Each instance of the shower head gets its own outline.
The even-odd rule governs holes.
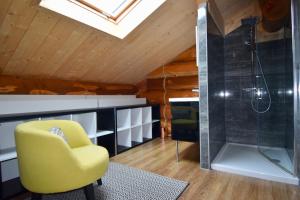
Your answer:
[[[255,16],[257,17],[251,17],[242,19],[241,22],[242,25],[246,25],[255,26],[257,23],[258,25],[259,19],[259,17]]]

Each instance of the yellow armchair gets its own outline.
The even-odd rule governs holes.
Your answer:
[[[94,199],[93,182],[97,181],[101,185],[101,179],[108,167],[109,157],[106,149],[92,144],[84,130],[77,122],[65,120],[49,120],[47,121],[34,121],[21,124],[17,126],[15,130],[16,146],[21,181],[24,187],[33,193],[32,199],[41,199],[41,194],[47,194],[64,192],[84,187],[85,194],[87,199]],[[60,136],[53,134],[49,130],[54,127],[59,127],[63,132],[67,140],[67,144]]]

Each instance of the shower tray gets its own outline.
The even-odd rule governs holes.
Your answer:
[[[246,176],[267,180],[297,185],[299,184],[299,180],[297,177],[290,174],[274,164],[260,153],[256,145],[250,145],[230,143],[226,143],[222,148],[212,163],[210,167],[214,170],[226,172]],[[287,167],[290,163],[286,163]],[[287,158],[285,162],[288,162]]]

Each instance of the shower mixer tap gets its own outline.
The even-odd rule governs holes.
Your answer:
[[[261,88],[257,88],[255,93],[256,95],[256,99],[257,99],[261,100],[262,98],[263,89]]]

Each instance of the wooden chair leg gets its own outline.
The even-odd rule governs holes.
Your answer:
[[[32,193],[31,196],[31,200],[42,200],[42,194],[34,193]]]
[[[90,184],[84,187],[84,192],[87,200],[95,200],[95,197],[93,184]]]
[[[101,178],[97,180],[98,185],[101,186],[102,184],[102,179]]]

